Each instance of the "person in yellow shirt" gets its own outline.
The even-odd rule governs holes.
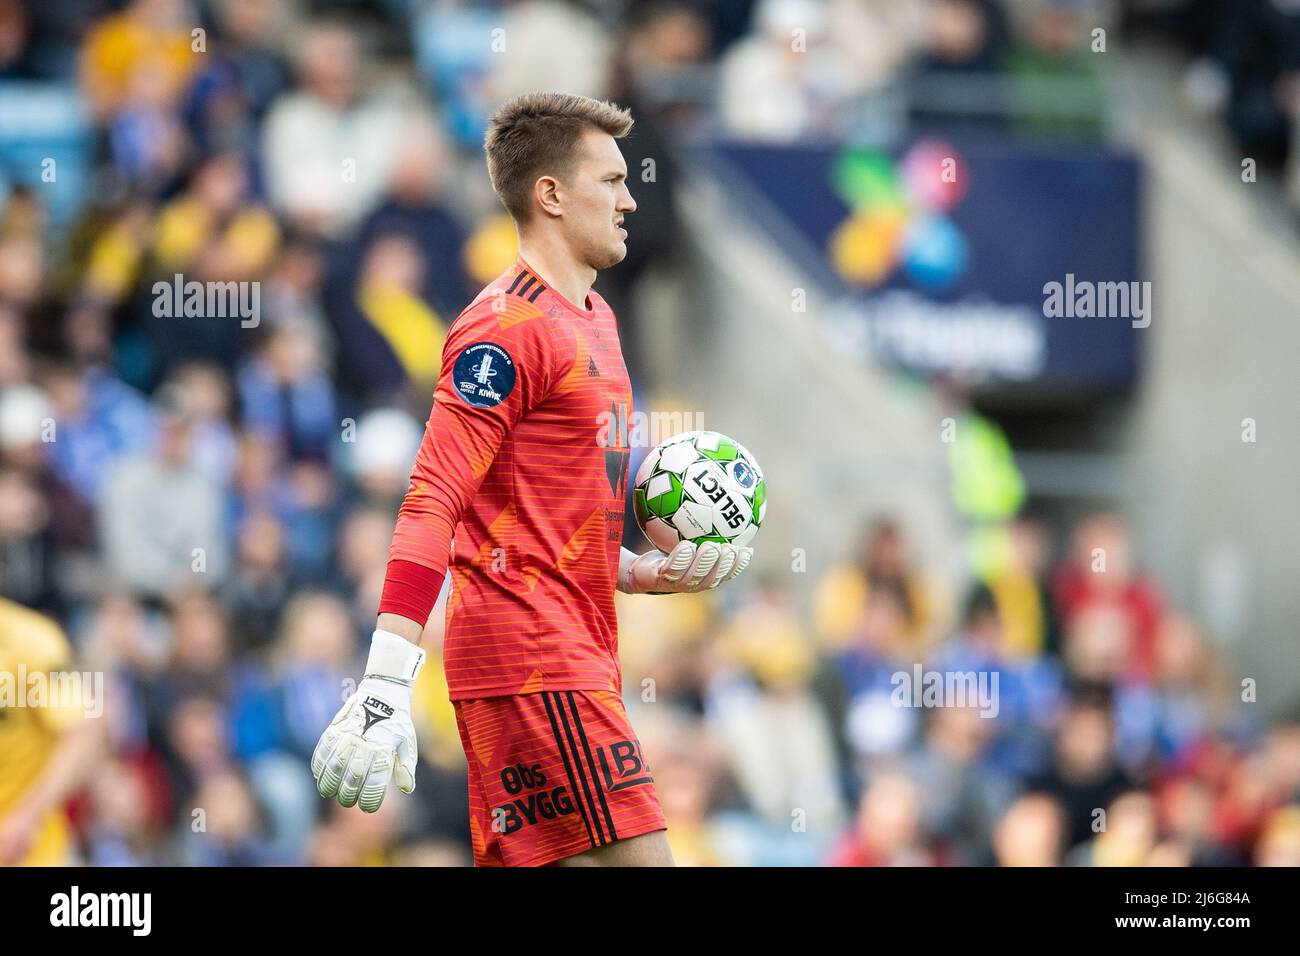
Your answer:
[[[998,530],[998,545],[990,551],[990,563],[984,574],[984,580],[994,597],[1003,626],[1003,650],[1014,659],[1029,659],[1045,653],[1059,655],[1059,629],[1045,583],[1050,551],[1050,539],[1047,527],[1036,518],[1021,515]]]
[[[106,16],[95,22],[87,33],[80,52],[80,85],[95,118],[110,116],[123,106],[142,77],[147,77],[154,95],[167,103],[179,99],[202,60],[186,16],[186,5],[178,0],[135,0],[120,12]]]
[[[835,653],[854,645],[863,633],[873,594],[888,593],[901,612],[891,634],[884,635],[882,651],[894,656],[912,657],[926,649],[941,631],[946,612],[942,595],[934,583],[911,567],[904,531],[890,519],[874,521],[865,531],[858,555],[829,568],[818,582],[813,595],[814,634],[824,650]]]
[[[52,692],[56,685],[48,682],[40,695],[34,687],[52,674],[69,672],[72,652],[62,631],[50,619],[0,597],[0,829],[0,865],[65,865],[73,862],[73,845],[63,803],[85,783],[103,755],[102,721],[92,715],[102,712],[102,699],[95,704],[85,692],[74,702]]]
[[[357,304],[367,321],[379,332],[412,383],[423,389],[434,387],[438,377],[446,326],[437,312],[420,297],[418,291],[423,279],[424,266],[418,246],[409,238],[399,235],[387,235],[376,240],[366,254],[357,288]]]
[[[274,216],[252,198],[246,159],[235,152],[225,152],[207,158],[197,167],[184,191],[161,208],[153,227],[152,265],[155,272],[167,280],[178,272],[201,281],[243,281],[260,279],[274,263],[282,238]]]

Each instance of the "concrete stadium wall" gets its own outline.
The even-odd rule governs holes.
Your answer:
[[[1119,450],[1133,466],[1136,486],[1127,510],[1141,538],[1143,558],[1158,574],[1179,606],[1195,613],[1232,662],[1234,681],[1247,676],[1258,681],[1260,707],[1272,714],[1300,705],[1300,427],[1300,249],[1293,232],[1270,211],[1265,186],[1241,182],[1232,162],[1221,164],[1184,130],[1147,128],[1137,144],[1147,158],[1147,245],[1155,306],[1141,388],[1119,436]],[[1257,440],[1243,441],[1243,419],[1254,419]]]

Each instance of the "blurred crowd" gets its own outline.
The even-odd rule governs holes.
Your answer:
[[[672,139],[715,132],[778,141],[936,121],[1087,132],[1100,126],[1088,24],[1126,12],[1104,2],[865,2],[461,3],[412,0],[0,1],[0,598],[54,616],[84,667],[108,675],[107,746],[87,791],[70,808],[80,857],[93,864],[468,863],[465,766],[440,670],[436,608],[417,700],[421,760],[416,793],[367,816],[319,800],[306,768],[312,746],[355,679],[375,614],[393,522],[421,434],[448,321],[515,257],[514,231],[487,187],[479,144],[492,105],[517,92],[549,87],[615,98],[633,108],[638,128],[625,147],[641,201],[628,259],[597,284],[618,315],[640,405],[646,382],[633,286],[646,269],[674,256]],[[799,613],[792,576],[758,577],[715,597],[630,600],[621,605],[627,695],[670,819],[674,852],[685,863],[1175,863],[1300,861],[1300,724],[1262,728],[1195,623],[1169,608],[1129,560],[1124,526],[1102,516],[1075,529],[1073,551],[1047,576],[1058,541],[1033,520],[1008,525],[1006,566],[977,586],[924,580],[908,556],[905,530],[882,522],[865,533],[861,552],[819,577],[812,616]],[[1284,146],[1294,125],[1281,79],[1295,68],[1293,34],[1271,29],[1268,63],[1227,59],[1231,127]],[[914,666],[1000,675],[1000,714],[992,720],[964,708],[904,708],[891,701],[893,675]],[[174,279],[255,287],[250,313],[179,315],[166,309]],[[1023,81],[1061,75],[1076,85],[1070,108],[1025,113],[996,105]],[[1143,5],[1244,17],[1267,2]],[[952,90],[988,73],[1002,79],[953,113]],[[1107,572],[1092,573],[1086,556],[1100,536],[1111,555]]]
[[[1114,514],[1098,513],[1078,523],[1063,541],[1043,518],[1025,515],[994,529],[1001,551],[980,574],[932,575],[915,563],[904,528],[885,518],[865,528],[859,550],[816,577],[811,614],[800,614],[789,574],[769,574],[723,608],[708,600],[626,601],[620,614],[626,695],[672,820],[674,849],[682,862],[757,865],[958,865],[1107,866],[1300,865],[1300,714],[1271,725],[1256,709],[1251,683],[1232,673],[1198,623],[1172,606],[1137,562],[1126,523]],[[991,692],[987,699],[959,691],[929,697],[912,688],[918,675],[983,676]]]

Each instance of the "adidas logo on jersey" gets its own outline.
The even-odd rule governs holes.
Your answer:
[[[594,361],[594,358],[589,357],[589,361],[587,374],[591,377],[596,377],[600,375],[600,373]]]

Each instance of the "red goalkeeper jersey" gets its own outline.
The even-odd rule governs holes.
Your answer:
[[[426,618],[445,570],[451,574],[444,648],[446,674],[452,700],[559,690],[621,690],[614,594],[622,533],[629,456],[627,430],[632,408],[631,390],[612,309],[593,291],[584,310],[545,285],[521,257],[454,321],[447,336],[433,407],[394,533],[381,611]]]

